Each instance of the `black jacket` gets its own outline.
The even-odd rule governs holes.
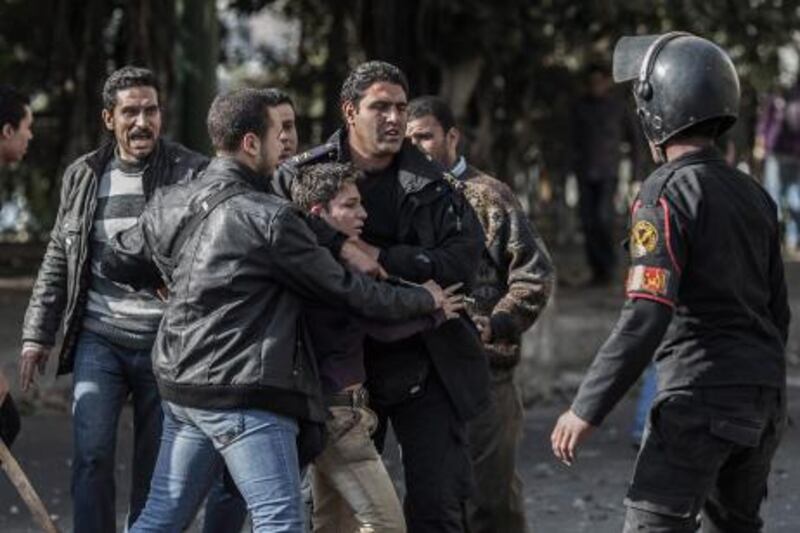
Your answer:
[[[90,280],[89,257],[92,225],[97,201],[96,193],[99,179],[114,156],[116,144],[112,142],[80,157],[67,168],[63,175],[59,208],[48,246],[38,273],[23,325],[22,340],[35,342],[47,346],[53,346],[62,320],[64,337],[59,354],[58,375],[72,372],[74,356],[73,349],[78,335]],[[208,162],[207,158],[176,143],[159,140],[143,176],[144,198],[149,199],[160,187],[193,178]]]
[[[215,158],[198,180],[159,191],[148,204],[136,227],[116,235],[111,253],[103,259],[103,271],[109,278],[136,286],[150,283],[141,264],[153,261],[168,282],[169,297],[154,349],[154,370],[163,399],[179,404],[203,408],[261,408],[296,417],[319,421],[325,418],[319,391],[319,378],[301,315],[303,297],[367,316],[379,315],[392,319],[403,319],[432,312],[435,304],[426,290],[418,287],[395,287],[345,270],[325,248],[320,247],[299,211],[286,201],[264,192],[265,179],[232,159]],[[245,191],[222,202],[194,230],[179,250],[174,248],[185,227],[219,190],[235,186]]]
[[[632,214],[629,248],[632,262],[626,287],[628,300],[616,327],[598,354],[573,403],[573,410],[583,419],[598,425],[654,356],[657,365],[660,390],[706,387],[752,385],[780,388],[785,386],[785,348],[790,316],[780,243],[776,206],[763,188],[752,178],[728,166],[716,150],[706,149],[687,154],[662,166],[644,181]]]
[[[394,245],[382,247],[379,261],[390,274],[415,282],[433,279],[444,287],[462,281],[467,292],[476,272],[484,246],[483,232],[474,211],[461,193],[455,190],[441,169],[407,141],[396,158],[397,179],[402,191],[399,198],[399,217]],[[488,404],[488,361],[474,327],[467,319],[448,321],[435,330],[421,334],[428,355],[460,418],[467,420],[479,414]],[[288,198],[292,180],[301,166],[330,161],[350,161],[346,130],[340,130],[332,136],[326,144],[299,155],[280,167],[273,178],[273,191]],[[391,380],[391,376],[378,376],[382,381]]]

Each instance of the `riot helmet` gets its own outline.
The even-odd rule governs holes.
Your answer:
[[[634,36],[621,37],[615,48],[613,58],[613,80],[618,83],[634,80],[633,89],[638,115],[647,139],[659,148],[671,137],[696,125],[717,118],[717,135],[732,127],[738,116],[740,96],[739,80],[734,65],[726,53],[714,43],[686,32],[671,32],[660,35]]]

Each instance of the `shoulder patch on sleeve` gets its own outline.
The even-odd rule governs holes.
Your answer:
[[[627,292],[643,292],[663,297],[668,296],[671,272],[665,268],[637,265],[630,268],[627,281]]]
[[[648,254],[651,254],[656,251],[660,238],[659,232],[656,225],[647,220],[640,220],[636,222],[631,231],[630,238],[630,253],[633,258],[640,258]]]

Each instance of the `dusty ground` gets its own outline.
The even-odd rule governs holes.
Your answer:
[[[520,455],[520,469],[525,482],[525,499],[533,530],[539,533],[564,532],[616,533],[621,530],[623,511],[621,503],[635,456],[627,438],[633,405],[630,395],[586,445],[577,466],[569,468],[558,464],[550,454],[548,436],[557,415],[567,406],[576,381],[615,320],[621,299],[619,288],[582,290],[575,288],[560,288],[551,317],[550,331],[537,334],[534,342],[541,344],[543,335],[550,353],[529,364],[526,375],[533,391],[527,416],[525,437]],[[54,380],[48,375],[39,392],[31,397],[23,423],[23,431],[13,450],[63,531],[71,531],[69,475],[72,436],[67,397],[69,379]],[[800,445],[796,427],[791,427],[785,437],[774,464],[769,497],[764,509],[768,533],[787,533],[800,531]],[[13,376],[19,345],[19,329],[27,300],[29,283],[22,279],[0,279],[0,364]],[[6,479],[0,474],[0,531],[7,533],[34,531],[27,511]],[[121,423],[117,467],[117,507],[122,511],[128,490],[131,426],[128,412]],[[796,417],[800,410],[800,368],[798,364],[798,322],[794,321],[794,330],[790,344],[790,375],[789,402],[790,414]],[[788,266],[790,292],[796,316],[800,315],[800,263]],[[562,268],[562,274],[573,278],[573,272]]]

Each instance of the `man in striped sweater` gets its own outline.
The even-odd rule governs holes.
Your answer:
[[[150,70],[126,66],[110,75],[104,86],[102,118],[113,139],[96,150],[78,158],[65,170],[56,222],[33,291],[23,326],[20,374],[22,390],[28,390],[33,383],[37,367],[42,374],[61,324],[63,337],[59,353],[58,374],[74,372],[73,403],[74,453],[72,467],[74,530],[87,533],[115,531],[114,461],[118,420],[127,398],[132,396],[134,432],[133,471],[128,523],[133,524],[146,499],[161,435],[161,407],[149,355],[164,309],[155,292],[139,291],[107,279],[98,269],[101,256],[110,239],[118,232],[135,224],[147,201],[158,188],[192,178],[208,163],[205,157],[161,138],[161,112],[156,78]]]

